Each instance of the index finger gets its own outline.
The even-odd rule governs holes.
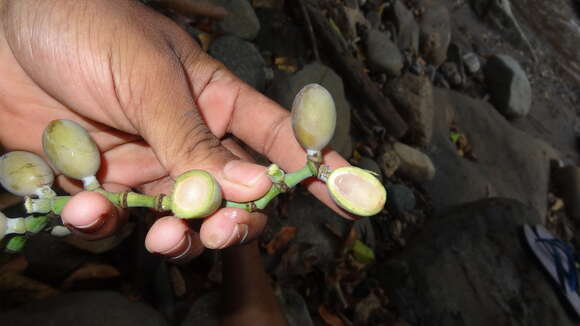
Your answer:
[[[215,72],[213,77],[200,93],[197,99],[197,104],[209,127],[217,134],[225,132],[231,133],[255,150],[264,155],[287,171],[294,171],[303,167],[306,162],[306,153],[296,140],[292,129],[290,112],[244,83],[225,69]],[[308,189],[320,200],[337,212],[348,218],[353,218],[336,205],[327,192],[326,185],[318,180],[308,182]],[[332,150],[325,150],[323,154],[323,162],[332,169],[349,165],[347,161],[336,152]],[[224,113],[230,118],[224,119]]]

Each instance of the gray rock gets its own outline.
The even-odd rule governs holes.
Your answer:
[[[498,55],[490,58],[484,67],[485,78],[491,94],[491,101],[498,110],[508,118],[519,118],[524,117],[529,113],[532,101],[532,90],[526,74],[517,61],[511,57],[506,55]]]
[[[105,291],[93,292],[78,292],[61,295],[44,300],[30,303],[15,310],[0,314],[0,324],[15,326],[34,326],[38,325],[55,326],[69,325],[82,326],[99,326],[103,325],[116,326],[164,326],[169,324],[158,312],[142,303],[131,301],[117,293]]]
[[[414,240],[415,244],[395,259],[381,266],[379,275],[393,304],[398,308],[402,318],[412,325],[437,326],[441,325],[452,326],[522,325],[537,326],[543,325],[566,326],[575,324],[568,316],[555,290],[539,265],[530,254],[520,238],[521,224],[536,224],[540,222],[540,218],[533,209],[516,201],[503,199],[488,199],[460,207],[437,219]]]
[[[374,29],[369,31],[368,36],[366,41],[367,57],[370,67],[378,72],[384,72],[390,75],[395,76],[400,75],[403,65],[403,58],[397,46],[391,41],[386,33]]]
[[[366,18],[369,24],[372,29],[379,29],[379,28],[381,24],[381,17],[379,12],[377,11],[371,10],[366,14]]]
[[[457,64],[453,62],[445,62],[440,68],[443,75],[452,87],[458,87],[462,85],[463,81],[462,77],[458,68]]]
[[[474,74],[480,71],[481,67],[481,63],[478,55],[472,52],[464,55],[463,58],[464,64],[467,69],[469,73]]]
[[[348,158],[351,156],[353,147],[352,137],[350,135],[350,122],[351,118],[350,105],[345,97],[344,88],[342,80],[333,70],[326,66],[319,63],[311,63],[292,75],[282,75],[275,79],[267,94],[282,106],[290,110],[294,99],[294,98],[301,88],[310,83],[318,83],[327,89],[333,97],[335,102],[337,114],[337,122],[334,136],[329,145],[332,148],[339,152],[343,157]]]
[[[550,159],[559,157],[553,148],[542,141],[536,139],[514,127],[485,101],[477,100],[451,90],[434,89],[436,117],[432,146],[429,155],[437,169],[437,173],[432,180],[424,184],[425,189],[431,197],[435,213],[442,212],[450,207],[492,196],[498,196],[515,199],[535,208],[542,217],[545,213],[549,179]],[[457,148],[449,139],[449,124],[452,119],[466,136],[478,161],[474,162],[457,155]]]
[[[451,39],[451,21],[448,9],[443,5],[438,4],[427,7],[423,15],[420,25],[420,50],[422,57],[426,59],[427,62],[437,67],[441,65],[447,59],[447,52]]]
[[[431,83],[427,76],[419,76],[411,74],[406,74],[399,78],[385,85],[384,94],[391,99],[394,105],[398,107],[398,111],[403,113],[405,119],[409,125],[409,141],[420,146],[427,147],[431,142],[433,131],[434,104],[433,99],[433,88]]]
[[[363,156],[359,161],[357,165],[359,167],[373,172],[377,174],[377,178],[379,178],[379,180],[382,180],[382,174],[381,169],[378,163],[374,160],[370,158],[366,157]]]
[[[390,8],[390,12],[389,13],[397,28],[397,44],[400,49],[404,51],[408,51],[414,54],[419,54],[419,37],[420,29],[412,13],[401,0],[395,0]]]
[[[386,188],[388,196],[387,206],[390,212],[391,212],[396,216],[402,216],[403,213],[410,211],[414,209],[416,205],[416,199],[414,194],[412,190],[408,187],[402,184],[388,184]]]
[[[223,20],[217,23],[218,29],[222,32],[228,34],[232,34],[247,40],[252,40],[258,35],[260,28],[260,23],[253,8],[248,0],[209,0],[210,3],[223,7],[230,13]]]
[[[390,177],[397,171],[401,164],[401,160],[395,151],[391,147],[387,147],[385,151],[380,155],[379,162],[381,169],[386,177]]]
[[[223,36],[212,42],[208,51],[211,56],[220,61],[229,69],[241,79],[259,91],[263,91],[265,87],[265,62],[261,55],[254,45],[235,36],[231,35]]]
[[[392,149],[400,159],[400,164],[398,171],[403,175],[418,183],[422,183],[432,179],[435,175],[436,170],[430,158],[425,154],[416,149],[401,143],[394,143]]]

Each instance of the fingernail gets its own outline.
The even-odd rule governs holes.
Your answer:
[[[213,244],[208,247],[216,249],[222,249],[235,244],[241,244],[245,241],[247,237],[249,232],[248,225],[244,224],[235,224],[234,228],[228,238],[222,238],[221,240],[213,241],[212,240]]]
[[[105,218],[100,217],[87,224],[83,225],[76,225],[68,224],[71,226],[76,229],[82,230],[85,231],[96,230],[103,226],[105,222]]]
[[[250,187],[256,184],[260,178],[266,176],[266,168],[258,165],[243,161],[239,160],[234,160],[229,162],[224,166],[223,171],[224,177],[231,182],[239,184],[245,186]]]

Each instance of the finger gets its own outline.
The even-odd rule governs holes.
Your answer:
[[[246,85],[226,70],[215,73],[212,81],[200,92],[197,101],[201,113],[207,121],[213,133],[219,135],[227,133],[232,133],[245,143],[277,164],[287,171],[294,171],[303,167],[306,162],[306,153],[296,140],[291,125],[290,113],[263,95]],[[355,217],[338,207],[330,197],[325,184],[317,180],[310,180],[307,184],[310,191],[327,205],[347,218]],[[323,154],[324,163],[334,169],[349,165],[339,154],[332,150],[326,150]],[[219,114],[229,114],[229,118],[225,122],[211,123],[219,119]]]
[[[204,221],[200,230],[200,234],[201,240],[206,247],[212,249],[221,249],[236,245],[245,243],[254,239],[261,233],[266,223],[267,219],[265,215],[257,212],[251,213],[241,209],[233,208],[225,208],[218,211]]]
[[[115,206],[105,197],[97,192],[89,191],[84,191],[75,195],[64,207],[61,216],[63,223],[67,226],[74,232],[86,239],[100,239],[111,235],[121,227],[126,222],[127,216],[127,212]],[[127,189],[125,186],[108,184],[104,187],[110,191],[123,191]]]
[[[146,237],[145,244],[148,251],[166,256],[176,262],[184,262],[198,256],[203,252],[204,248],[199,238],[199,234],[189,228],[184,220],[171,216],[167,216],[156,221],[150,229]]]

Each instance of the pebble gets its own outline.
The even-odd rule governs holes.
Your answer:
[[[387,33],[382,32],[375,29],[369,31],[367,38],[366,45],[368,60],[370,67],[378,72],[384,72],[396,77],[400,74],[403,67],[403,56],[398,48],[390,39]]]
[[[526,74],[518,62],[510,56],[504,55],[497,55],[490,58],[484,67],[484,71],[486,82],[491,94],[491,101],[498,110],[508,118],[521,118],[526,116],[530,111],[532,100],[532,89]]]
[[[481,70],[481,63],[478,55],[472,52],[464,55],[463,58],[464,64],[470,74],[475,74]]]
[[[386,188],[388,196],[387,206],[390,212],[392,212],[395,216],[400,218],[403,217],[403,214],[414,209],[416,205],[416,199],[412,189],[402,184],[389,184]]]
[[[229,13],[224,19],[217,23],[218,29],[227,34],[231,34],[247,40],[253,40],[258,35],[260,28],[260,23],[253,8],[248,0],[209,0],[210,3],[224,7]]]
[[[377,178],[382,181],[382,173],[378,163],[374,160],[368,157],[367,157],[362,156],[358,163],[358,167],[371,171],[377,174]]]
[[[427,155],[416,149],[401,143],[394,143],[393,148],[394,152],[398,155],[401,162],[398,171],[402,174],[415,182],[420,183],[433,179],[436,172],[435,168],[431,160]]]

